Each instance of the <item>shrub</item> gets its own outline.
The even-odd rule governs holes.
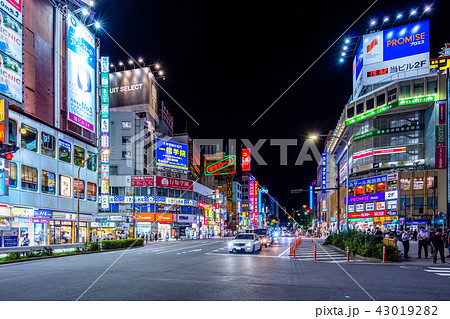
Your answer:
[[[8,253],[8,255],[3,259],[8,260],[14,260],[21,259],[21,253],[19,252],[10,252],[12,253]]]
[[[110,240],[102,241],[102,249],[105,250],[116,249],[125,248],[133,246],[142,246],[143,244],[143,238],[139,238],[137,239],[128,239],[114,240]],[[95,251],[99,250],[100,243],[98,242],[92,242],[88,244],[87,249],[89,251]]]

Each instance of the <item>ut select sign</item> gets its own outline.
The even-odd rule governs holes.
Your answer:
[[[408,76],[425,74],[429,73],[429,52],[430,48],[429,21],[426,20],[418,22],[364,35],[355,56],[353,68],[353,78],[354,90],[359,91],[364,86],[394,78],[403,78]]]

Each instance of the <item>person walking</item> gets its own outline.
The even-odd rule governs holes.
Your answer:
[[[424,227],[421,227],[418,233],[418,259],[421,259],[421,253],[423,247],[425,258],[426,260],[428,257],[428,237]]]
[[[21,246],[29,246],[31,242],[29,238],[28,237],[28,233],[26,233],[24,238],[23,238]]]
[[[433,247],[433,263],[437,263],[437,253],[439,252],[441,259],[441,263],[446,263],[444,253],[444,239],[442,233],[442,229],[438,228],[435,233],[430,239],[431,246]]]
[[[402,233],[401,237],[404,250],[404,257],[405,259],[409,259],[408,252],[409,254],[410,242],[409,244],[410,238],[410,232],[408,228],[407,230]]]

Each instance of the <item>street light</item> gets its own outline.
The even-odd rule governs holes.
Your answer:
[[[346,183],[346,199],[345,212],[344,216],[346,216],[346,228],[348,232],[349,215],[348,217],[348,205],[349,201],[348,197],[349,191],[348,187],[349,183],[349,154],[350,156],[348,143],[346,140],[334,135],[330,135],[330,137],[336,138],[345,143],[347,150],[347,162]],[[339,232],[340,230],[340,218],[339,214],[340,210],[340,203],[338,203],[338,209],[337,228]],[[319,137],[327,137],[328,135],[323,134],[321,135],[312,135],[311,134],[310,139],[315,140]],[[339,186],[339,171],[337,171],[338,192],[340,191]]]
[[[95,157],[100,153],[103,151],[98,151],[98,152],[92,155],[87,157],[88,158],[82,160],[78,169],[77,180],[77,216],[76,235],[76,243],[79,243],[79,226],[80,208],[80,171],[83,166],[84,168],[84,163],[88,163],[91,159]],[[109,153],[109,150],[105,150],[105,152]]]

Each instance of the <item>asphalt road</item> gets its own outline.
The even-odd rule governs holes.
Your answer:
[[[36,301],[59,300],[73,301],[78,300],[209,300],[352,300],[450,300],[450,266],[440,264],[425,266],[402,266],[395,264],[384,264],[355,260],[347,263],[343,254],[317,244],[317,261],[313,261],[313,244],[306,240],[300,245],[295,261],[288,256],[288,239],[283,240],[278,246],[266,248],[255,254],[229,254],[226,249],[226,239],[202,240],[159,243],[153,243],[141,248],[87,255],[81,255],[0,265],[0,300],[32,300]]]

